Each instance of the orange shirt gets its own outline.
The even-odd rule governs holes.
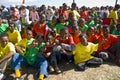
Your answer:
[[[34,38],[36,35],[43,34],[44,36],[45,37],[46,37],[48,29],[48,25],[47,27],[46,23],[44,23],[40,25],[38,24],[40,23],[35,23],[33,26],[32,30]]]
[[[104,50],[108,49],[112,44],[120,40],[117,38],[117,36],[110,34],[109,34],[107,38],[104,38],[104,36],[100,36],[98,39],[99,43],[100,42],[106,39],[107,41],[98,47],[98,52]]]

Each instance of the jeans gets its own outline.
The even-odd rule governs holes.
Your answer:
[[[67,55],[60,52],[55,52],[57,60],[58,60],[58,62],[62,60],[63,59],[65,59],[67,61],[72,60],[73,56],[71,53],[71,55]]]
[[[39,56],[36,62],[32,65],[29,66],[31,66],[37,68],[39,68],[38,73],[38,75],[43,74],[44,74],[47,78],[48,74],[47,70],[48,64],[45,58],[41,55],[42,56]],[[15,53],[13,56],[12,60],[11,61],[11,65],[13,70],[20,69],[21,69],[21,65],[30,65],[28,64],[26,59],[21,55],[19,53]]]

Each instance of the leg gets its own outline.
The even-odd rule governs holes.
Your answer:
[[[61,73],[61,71],[58,66],[57,63],[56,57],[55,54],[52,54],[50,57],[50,63],[53,67],[55,69],[56,73]]]
[[[93,58],[86,62],[86,65],[90,66],[94,66],[95,67],[100,65],[104,62],[103,61],[101,58],[93,57]]]
[[[108,61],[110,58],[108,54],[108,52],[100,52],[99,55],[99,57],[103,59],[104,61]]]
[[[4,72],[6,68],[10,63],[11,62],[11,58],[8,59],[4,61],[0,64],[0,72],[3,73],[4,73]]]
[[[4,74],[6,67],[10,64],[11,58],[8,59],[4,61],[0,64],[0,80],[4,80],[5,78]]]
[[[55,52],[55,53],[57,60],[58,64],[61,63],[62,58],[62,54],[59,52]]]
[[[12,69],[13,70],[15,71],[15,76],[17,80],[18,78],[18,80],[22,78],[20,78],[21,76],[21,71],[20,73],[21,65],[22,61],[24,64],[27,64],[27,62],[23,56],[18,53],[15,53],[13,56],[11,63]]]
[[[77,70],[79,71],[83,71],[87,69],[86,62],[80,62],[82,63],[78,63],[76,66]]]
[[[117,62],[115,63],[119,65],[120,65],[120,42],[116,42],[118,43],[114,43],[109,49],[109,50],[112,54],[114,57],[113,61]]]
[[[39,79],[43,80],[44,76],[47,77],[48,75],[47,69],[48,65],[47,60],[45,59],[43,55],[42,55],[38,57],[37,62],[32,66],[35,67],[39,68],[39,70],[37,74],[39,77]]]

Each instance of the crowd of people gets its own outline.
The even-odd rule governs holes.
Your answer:
[[[41,7],[32,6],[28,6],[24,4],[20,6],[14,5],[14,4],[9,7],[11,8],[6,8],[5,6],[1,5],[0,12],[0,80],[4,80],[5,79],[5,75],[4,74],[7,66],[10,65],[11,68],[15,75],[15,80],[22,80],[21,77],[21,71],[22,65],[27,66],[32,66],[30,67],[38,68],[38,70],[37,74],[38,80],[42,80],[46,77],[52,72],[56,72],[58,74],[62,72],[59,67],[59,64],[62,64],[62,60],[65,60],[67,62],[74,62],[75,66],[78,71],[83,71],[92,66],[97,67],[103,63],[107,61],[107,62],[111,62],[116,64],[116,66],[120,66],[120,5],[116,4],[113,8],[113,6],[105,6],[89,8],[90,7],[83,6],[79,8],[76,3],[72,3],[70,7],[65,3],[63,3],[58,9],[54,6],[50,6],[46,7],[45,5],[39,6]]]

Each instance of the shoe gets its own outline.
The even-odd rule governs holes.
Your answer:
[[[55,72],[58,74],[62,73],[60,72],[62,71],[58,68],[55,68]]]
[[[0,73],[0,80],[4,80],[6,78],[4,74],[2,73]]]
[[[53,67],[51,66],[49,66],[49,70],[50,72],[54,72],[55,71]]]
[[[15,80],[22,80],[22,78],[20,76],[19,78],[15,78]]]

